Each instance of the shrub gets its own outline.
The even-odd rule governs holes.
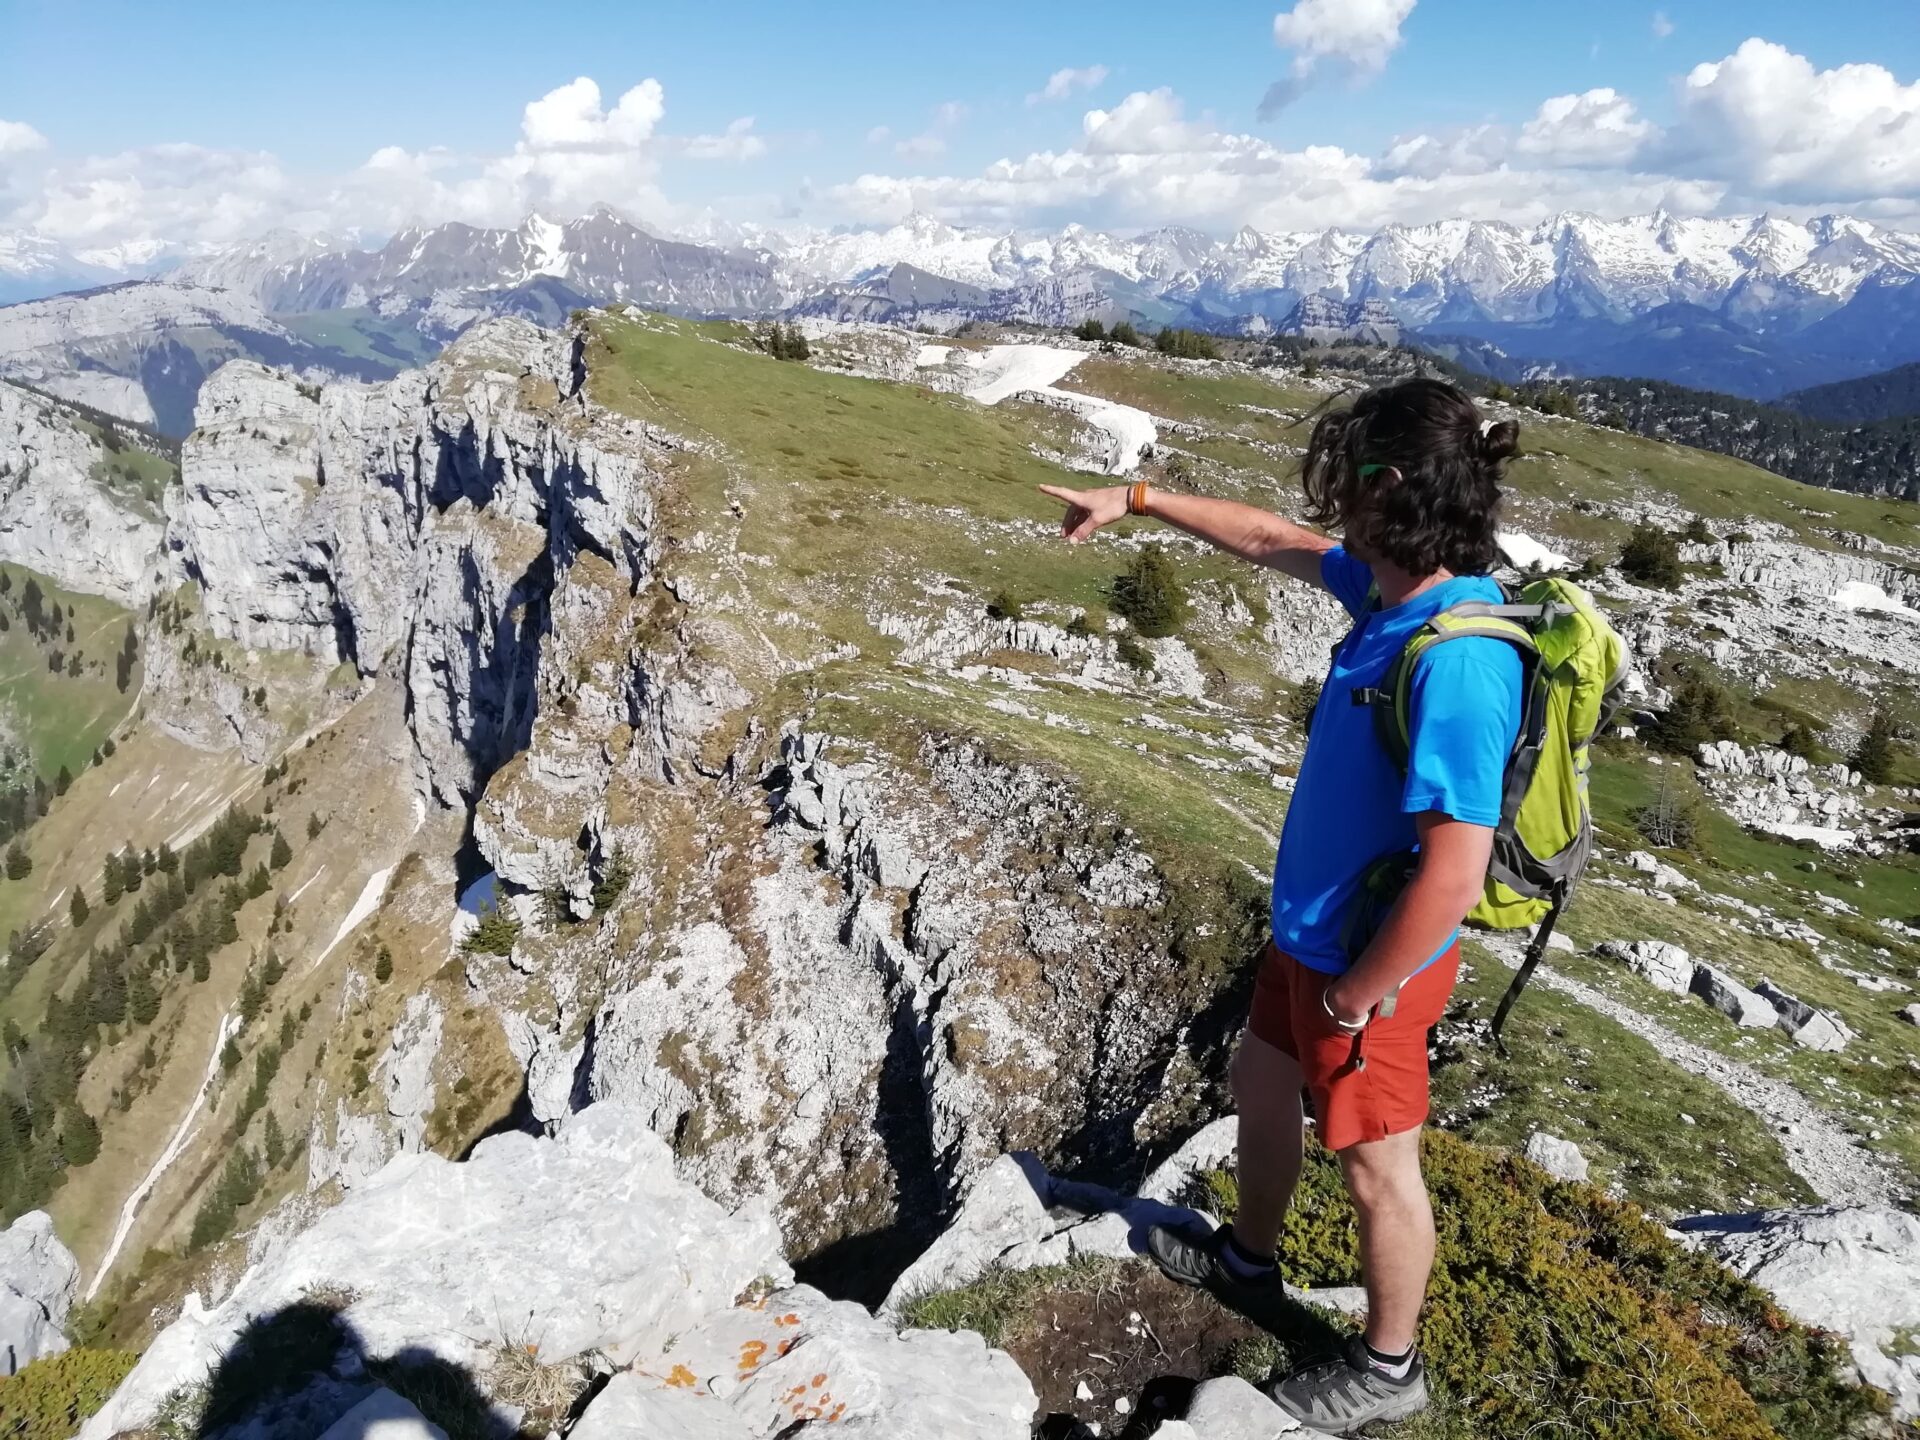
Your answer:
[[[1137,347],[1142,344],[1137,329],[1131,321],[1122,321],[1112,327],[1108,337],[1115,343],[1128,346]]]
[[[1593,1187],[1560,1183],[1522,1159],[1430,1130],[1422,1137],[1423,1164],[1438,1227],[1436,1260],[1418,1340],[1429,1367],[1472,1434],[1507,1435],[1564,1433],[1568,1416],[1580,1416],[1579,1433],[1595,1440],[1636,1440],[1653,1434],[1678,1440],[1803,1440],[1868,1433],[1885,1401],[1843,1377],[1845,1342],[1794,1323],[1763,1292],[1710,1259],[1677,1246],[1633,1205],[1610,1199]],[[1290,1279],[1313,1289],[1357,1283],[1359,1266],[1355,1223],[1334,1156],[1313,1142],[1281,1241],[1281,1264]],[[1218,1175],[1202,1201],[1230,1214],[1235,1191],[1230,1176]]]
[[[1321,696],[1323,683],[1320,679],[1311,678],[1295,688],[1288,700],[1285,713],[1289,719],[1304,731],[1308,729]]]
[[[1003,621],[1018,621],[1024,618],[1022,604],[1007,591],[1003,589],[994,594],[987,604],[987,613],[990,618]]]
[[[1815,732],[1805,725],[1796,723],[1787,728],[1779,743],[1781,749],[1794,756],[1805,759],[1812,763],[1827,763],[1831,757]]]
[[[1155,638],[1173,635],[1187,613],[1187,600],[1172,560],[1162,545],[1155,543],[1143,547],[1136,555],[1128,571],[1114,580],[1111,589],[1112,608],[1131,623],[1140,636]]]
[[[1120,636],[1116,643],[1116,656],[1141,676],[1151,673],[1154,666],[1154,657],[1135,635],[1128,633]]]
[[[1644,524],[1636,528],[1623,547],[1618,562],[1621,573],[1637,584],[1668,589],[1676,588],[1684,578],[1675,537],[1654,525]]]
[[[1098,318],[1087,317],[1074,329],[1074,335],[1082,341],[1097,342],[1106,338],[1106,328]]]
[[[601,913],[617,902],[630,883],[633,872],[631,856],[623,844],[616,843],[606,858],[600,875],[589,894],[596,913]]]
[[[1701,675],[1690,673],[1681,678],[1674,688],[1672,701],[1645,730],[1649,740],[1659,748],[1677,754],[1693,756],[1701,744],[1716,740],[1736,738],[1730,698],[1725,690],[1715,682]]]
[[[1661,789],[1653,802],[1637,811],[1634,818],[1637,831],[1651,844],[1661,849],[1693,850],[1699,838],[1700,818],[1698,797],[1690,792],[1677,793],[1663,777]]]
[[[13,1377],[0,1378],[0,1433],[12,1440],[65,1440],[76,1433],[80,1423],[98,1411],[129,1373],[139,1357],[133,1352],[84,1348],[77,1348],[30,1363]]]
[[[1691,518],[1681,537],[1689,543],[1708,545],[1717,543],[1717,538],[1713,534],[1702,516],[1695,514]]]
[[[373,973],[377,983],[384,984],[391,979],[393,971],[393,960],[390,948],[383,944],[378,951]]]
[[[522,924],[512,911],[495,901],[480,908],[477,928],[467,937],[463,947],[470,952],[506,956],[511,954],[521,932]]]

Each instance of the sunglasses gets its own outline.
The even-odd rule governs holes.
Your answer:
[[[1373,463],[1360,465],[1357,470],[1358,478],[1367,479],[1377,474],[1393,469],[1394,467],[1384,464]]]

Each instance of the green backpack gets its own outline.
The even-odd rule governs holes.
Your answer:
[[[1506,767],[1500,820],[1483,897],[1466,918],[1468,923],[1501,931],[1536,926],[1523,963],[1495,1013],[1491,1034],[1496,1045],[1509,1012],[1536,966],[1593,849],[1588,782],[1591,742],[1610,722],[1620,702],[1628,668],[1623,643],[1583,589],[1562,577],[1529,580],[1514,591],[1502,586],[1503,603],[1464,602],[1435,614],[1410,638],[1378,688],[1354,690],[1352,702],[1373,707],[1379,740],[1404,773],[1410,752],[1412,680],[1416,664],[1439,644],[1470,637],[1498,638],[1512,644],[1523,662],[1523,706],[1520,727]],[[1350,944],[1364,942],[1413,872],[1410,852],[1375,863],[1363,883],[1362,920]]]

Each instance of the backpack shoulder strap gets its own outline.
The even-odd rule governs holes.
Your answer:
[[[1538,622],[1544,618],[1544,606],[1466,601],[1436,613],[1411,635],[1378,687],[1353,689],[1352,703],[1372,708],[1378,735],[1393,763],[1404,772],[1410,758],[1413,675],[1418,662],[1437,645],[1460,639],[1487,638],[1503,640],[1519,651],[1523,667],[1523,697],[1531,694],[1540,656],[1531,630],[1521,621]],[[1518,743],[1524,743],[1530,726],[1523,722]]]

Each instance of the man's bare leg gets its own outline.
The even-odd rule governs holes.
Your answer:
[[[1420,1168],[1418,1129],[1373,1142],[1356,1143],[1338,1153],[1357,1215],[1363,1278],[1368,1298],[1367,1344],[1380,1354],[1399,1355],[1411,1350],[1435,1250],[1435,1233],[1431,1205]]]
[[[1250,1256],[1267,1258],[1275,1254],[1283,1221],[1301,1172],[1303,1157],[1302,1073],[1297,1060],[1248,1031],[1242,1035],[1229,1078],[1238,1110],[1238,1208],[1231,1231],[1236,1245]]]

